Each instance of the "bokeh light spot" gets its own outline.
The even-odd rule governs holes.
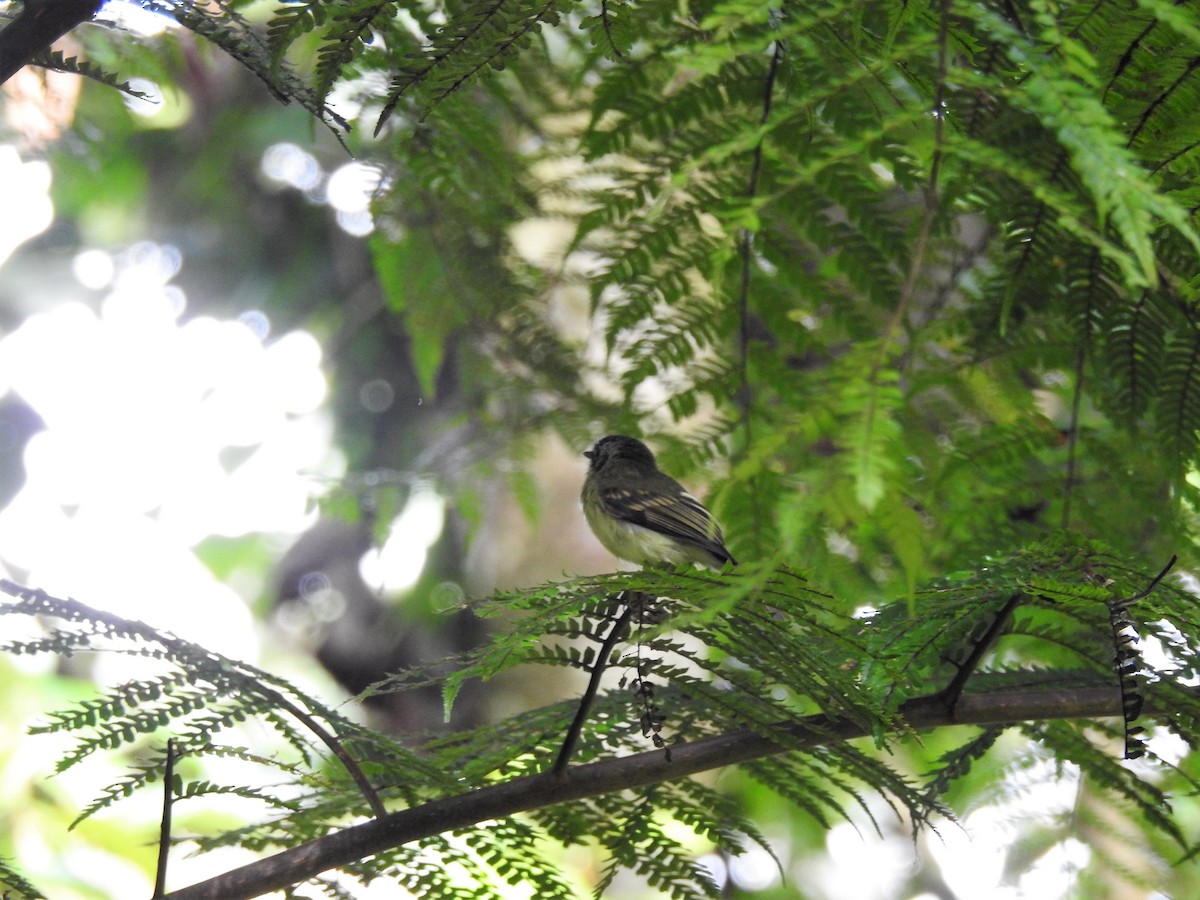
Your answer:
[[[351,212],[362,212],[368,210],[371,201],[382,180],[382,173],[377,166],[356,162],[350,162],[339,167],[330,177],[326,190],[327,199],[331,206],[340,211]]]
[[[323,175],[320,165],[314,156],[295,144],[288,142],[280,142],[271,146],[264,152],[261,162],[261,170],[269,180],[304,191],[314,190],[320,183]]]
[[[108,252],[98,249],[83,250],[72,259],[72,270],[77,281],[82,285],[92,290],[100,290],[108,286],[112,283],[116,270],[113,258]]]
[[[368,411],[375,414],[383,413],[392,406],[395,398],[395,391],[391,384],[384,379],[374,379],[362,384],[359,393],[359,400],[362,406]]]
[[[419,482],[413,489],[403,510],[393,522],[387,539],[381,547],[366,554],[360,563],[360,572],[367,583],[377,590],[390,592],[403,591],[416,583],[424,568],[429,550],[441,535],[445,516],[445,500],[430,486]]]
[[[259,310],[250,310],[238,315],[238,321],[249,329],[258,340],[263,341],[267,338],[270,332],[270,321],[267,315]]]
[[[4,262],[20,244],[46,230],[53,220],[54,210],[49,195],[51,176],[49,165],[41,160],[23,162],[15,148],[8,145],[0,145],[0,209],[4,209],[4,215],[0,217],[0,263]]]
[[[33,584],[160,625],[244,659],[257,655],[256,640],[250,627],[229,631],[230,607],[248,613],[237,593],[217,582],[190,549],[210,535],[236,536],[253,532],[298,533],[313,522],[314,477],[337,477],[344,463],[332,450],[332,424],[319,411],[327,392],[319,343],[299,330],[266,343],[266,317],[252,310],[238,322],[202,317],[181,321],[186,304],[182,290],[169,282],[183,262],[177,247],[142,242],[119,254],[89,253],[75,267],[98,284],[105,279],[106,259],[112,266],[111,290],[96,310],[72,301],[30,317],[0,341],[0,386],[18,392],[47,425],[25,447],[25,486],[0,513],[0,551],[4,564],[25,571]],[[221,464],[234,450],[238,461],[228,469]]]

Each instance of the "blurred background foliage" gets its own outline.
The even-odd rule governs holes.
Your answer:
[[[1184,3],[577,3],[106,3],[97,22],[73,30],[48,68],[26,67],[4,86],[5,217],[22,224],[0,249],[0,339],[68,302],[110,315],[123,272],[154,265],[176,320],[238,321],[265,346],[296,331],[315,336],[328,395],[283,417],[325,422],[326,442],[299,465],[309,505],[283,523],[193,527],[177,544],[253,610],[254,653],[330,693],[359,691],[389,672],[479,645],[486,626],[469,613],[448,613],[462,598],[615,568],[585,529],[576,503],[586,445],[611,431],[651,438],[665,468],[708,496],[739,559],[803,567],[850,611],[913,599],[918,586],[1061,531],[1078,532],[1155,571],[1174,552],[1192,584],[1200,410],[1196,205],[1200,16]],[[1048,755],[1025,744],[1002,746],[955,785],[956,799],[1009,854],[990,895],[942,870],[954,837],[931,838],[914,868],[905,825],[867,852],[737,775],[727,785],[765,826],[790,880],[712,856],[731,896],[1185,896],[1196,891],[1194,866],[1162,867],[1170,853],[1146,851],[1101,885],[1089,873],[1127,822],[1079,824],[1097,797],[1081,778],[1062,796],[1026,802],[1034,784],[1058,782]],[[67,842],[149,872],[145,846],[108,847],[103,826],[30,850],[76,814],[59,788],[17,763],[27,718],[93,671],[74,661],[51,671],[8,672],[18,704],[5,711],[5,855],[60,897],[112,896],[67,855]],[[148,547],[132,538],[103,561],[117,574],[99,586],[66,550],[46,556],[0,552],[7,573],[102,604],[141,577],[166,606],[185,571],[141,573]],[[12,501],[35,474],[20,450],[63,424],[21,391],[10,361],[0,381],[3,496]],[[463,694],[455,725],[471,725],[545,701],[545,682],[514,677]],[[371,722],[401,735],[441,726],[441,698],[434,692],[376,697]],[[153,102],[52,70],[79,55]],[[261,450],[260,437],[229,438],[215,457],[231,477]],[[90,374],[66,356],[42,360],[67,385]],[[4,533],[33,532],[28,508],[13,502]],[[148,842],[156,819],[147,806],[122,811]],[[168,506],[149,500],[138,514],[161,524]],[[83,518],[78,496],[57,503],[67,517]],[[151,405],[129,415],[180,424]],[[641,896],[646,888],[617,882],[613,896]],[[134,441],[115,418],[109,441]],[[865,873],[848,889],[846,866]],[[160,378],[150,361],[136,379]]]

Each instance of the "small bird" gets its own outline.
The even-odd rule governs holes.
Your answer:
[[[687,561],[717,569],[728,563],[736,565],[736,561],[724,545],[721,529],[706,508],[676,481],[659,470],[652,452],[639,440],[625,435],[608,435],[583,454],[590,462],[581,497],[587,522],[602,544],[619,558],[645,567],[674,566]]]

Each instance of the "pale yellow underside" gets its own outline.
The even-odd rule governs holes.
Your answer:
[[[635,524],[619,521],[601,512],[593,513],[585,507],[585,513],[592,530],[607,549],[619,558],[640,566],[658,566],[665,565],[673,567],[685,562],[691,562],[710,567],[714,564],[711,555],[702,549],[683,544],[667,536]]]

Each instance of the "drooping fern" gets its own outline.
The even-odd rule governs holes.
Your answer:
[[[491,678],[518,665],[589,670],[624,590],[659,597],[630,632],[610,671],[651,682],[667,751],[740,731],[766,738],[776,757],[745,762],[745,772],[823,823],[857,810],[872,823],[877,813],[867,794],[878,793],[916,824],[948,813],[940,798],[995,742],[995,728],[943,752],[934,776],[923,785],[879,752],[902,747],[906,719],[939,700],[938,692],[986,630],[987,608],[1019,593],[1025,598],[994,656],[986,643],[975,655],[965,682],[969,692],[1032,689],[1008,670],[1016,657],[1043,668],[1038,678],[1063,690],[1115,683],[1108,617],[1115,596],[1131,627],[1154,631],[1146,622],[1170,622],[1176,659],[1194,660],[1194,624],[1175,590],[1162,584],[1148,594],[1144,577],[1100,549],[1059,543],[1038,547],[915,594],[912,605],[901,601],[866,622],[845,616],[843,605],[793,570],[770,568],[720,575],[691,571],[627,574],[575,580],[490,599],[473,607],[480,615],[506,615],[511,623],[491,644],[460,659],[445,683],[450,702],[465,679]],[[265,851],[319,841],[365,805],[356,785],[314,732],[285,722],[280,697],[326,722],[386,802],[410,808],[507,781],[546,777],[573,707],[565,701],[516,715],[504,723],[429,739],[417,753],[353,724],[264,672],[217,656],[144,626],[4,583],[20,599],[1,608],[3,615],[37,615],[61,622],[43,639],[13,643],[8,652],[126,651],[161,661],[166,669],[55,715],[39,729],[85,734],[59,766],[72,766],[99,750],[141,745],[147,737],[171,733],[183,754],[228,756],[265,764],[294,785],[285,800],[258,785],[194,781],[177,795],[192,804],[211,794],[229,794],[265,804],[268,816],[258,823],[197,840],[202,849],[232,844]],[[603,793],[489,826],[390,848],[371,865],[346,868],[366,881],[387,874],[436,896],[457,897],[462,885],[432,871],[434,860],[458,861],[479,885],[493,879],[536,886],[546,896],[571,896],[563,875],[542,853],[543,842],[597,842],[611,861],[601,885],[620,867],[633,869],[674,898],[709,896],[716,888],[663,823],[676,820],[727,852],[737,852],[745,837],[764,840],[743,811],[699,783],[672,779],[666,756],[667,782],[646,788]],[[588,718],[573,766],[609,761],[650,748],[643,695],[619,688],[602,692]],[[1169,810],[1149,810],[1162,793],[1131,770],[1118,770],[1077,724],[1031,727],[1142,813],[1148,823],[1188,846]],[[1189,734],[1200,720],[1200,704],[1185,683],[1194,666],[1174,665],[1143,679],[1149,719]],[[266,722],[296,746],[293,760],[266,759],[214,736],[250,716]],[[107,788],[83,814],[103,809],[162,776],[164,754],[144,754],[127,778]],[[405,690],[428,681],[430,672],[401,674],[375,690]],[[832,737],[842,727],[872,738],[862,745]]]
[[[556,24],[572,4],[566,0],[545,0],[539,3],[513,3],[508,0],[490,0],[486,2],[466,4],[456,17],[428,34],[429,45],[418,53],[412,53],[393,62],[398,73],[392,78],[376,128],[378,133],[407,92],[418,89],[423,98],[417,105],[426,110],[450,97],[488,69],[501,69],[529,44],[543,26]]]
[[[909,376],[970,365],[982,357],[1041,346],[1036,363],[1045,370],[1077,364],[1072,341],[1088,343],[1076,395],[1168,446],[1177,484],[1198,450],[1199,372],[1188,363],[1198,241],[1192,221],[1200,134],[1190,114],[1200,83],[1194,60],[1200,26],[1189,7],[1153,0],[1128,8],[1112,4],[893,4],[836,0],[779,8],[732,0],[677,9],[674,4],[467,3],[434,12],[419,3],[348,0],[330,4],[280,3],[262,28],[228,5],[173,4],[165,11],[248,66],[278,93],[324,115],[335,92],[352,86],[363,125],[388,119],[396,177],[379,207],[419,222],[435,216],[438,239],[380,240],[377,256],[390,284],[423,284],[456,297],[451,313],[433,317],[408,304],[428,385],[447,337],[490,308],[491,285],[501,284],[512,315],[540,325],[546,372],[534,372],[530,391],[546,387],[580,418],[618,415],[569,375],[595,366],[616,379],[643,419],[709,429],[696,448],[724,439],[763,468],[803,466],[806,446],[764,455],[735,437],[748,403],[775,428],[809,412],[816,389],[795,382],[845,355],[845,347],[885,338],[877,359],[864,352],[838,373],[844,403],[829,422],[805,426],[849,456],[841,468],[865,514],[882,501],[919,493],[906,459],[937,468],[939,448],[886,439],[900,425],[893,406],[919,401]],[[577,279],[571,259],[582,260],[608,357],[597,361],[563,345],[542,304],[563,282]],[[519,272],[505,246],[508,226],[550,210],[574,223],[576,236],[559,268]],[[480,343],[502,348],[496,364],[509,366],[531,350],[517,327]],[[961,266],[964,223],[983,220],[989,237]],[[963,338],[945,359],[926,352],[945,345],[947,327]],[[470,283],[473,262],[489,261],[479,280],[485,300]],[[944,429],[970,409],[947,409]],[[740,341],[746,364],[732,365]],[[816,511],[833,520],[833,501]]]
[[[0,890],[3,890],[3,894],[11,900],[45,900],[45,896],[32,884],[28,881],[17,871],[10,866],[7,860],[0,858]]]
[[[320,704],[296,704],[301,695],[284,680],[244,663],[231,660],[180,639],[155,631],[142,623],[128,621],[4,581],[2,590],[20,599],[3,607],[5,615],[50,616],[66,623],[38,640],[7,642],[2,649],[13,654],[53,653],[63,655],[107,649],[169,663],[176,670],[121,685],[96,700],[84,701],[79,707],[51,715],[51,721],[34,728],[34,733],[85,732],[73,749],[58,762],[58,771],[69,769],[99,750],[111,750],[152,736],[171,722],[180,731],[176,751],[182,754],[209,748],[216,734],[252,717],[266,721],[310,764],[311,742],[301,737],[296,726],[303,726],[341,760],[370,808],[381,814],[382,804],[355,760],[342,744],[362,729]],[[104,808],[116,797],[127,795],[132,788],[116,786],[88,809],[87,815]],[[146,771],[158,773],[166,757],[131,780],[131,786],[151,780]]]
[[[148,94],[133,88],[128,81],[93,64],[75,57],[66,57],[59,51],[49,49],[37,55],[32,62],[36,65],[54,71],[78,75],[112,88],[131,97],[139,99],[148,99]]]

